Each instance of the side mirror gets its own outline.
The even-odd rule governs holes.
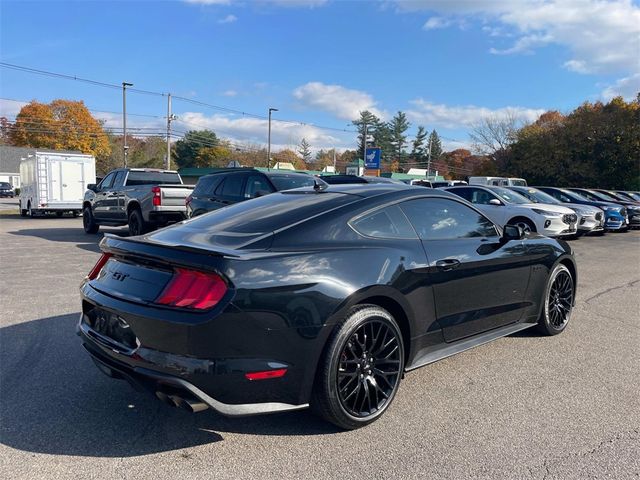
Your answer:
[[[93,183],[87,185],[87,189],[93,191],[93,192],[97,192],[97,185]]]
[[[491,205],[500,206],[504,204],[499,200],[495,198],[489,200],[489,204]]]
[[[505,225],[503,229],[502,241],[505,243],[511,240],[519,240],[523,239],[525,235],[524,231],[521,227],[514,225]]]

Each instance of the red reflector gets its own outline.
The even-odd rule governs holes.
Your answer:
[[[284,369],[280,369],[258,372],[245,373],[245,377],[249,380],[259,380],[282,377],[286,374],[287,370],[285,367]]]
[[[202,310],[210,308],[217,304],[227,291],[227,287],[224,281],[217,274],[206,273],[178,268],[175,272],[173,277],[155,302],[159,304],[198,309]]]
[[[151,190],[153,194],[152,201],[153,206],[160,206],[161,204],[161,191],[160,187],[154,186]]]
[[[92,280],[98,277],[99,273],[112,255],[113,254],[107,253],[103,253],[100,258],[92,269],[87,276],[88,280]]]

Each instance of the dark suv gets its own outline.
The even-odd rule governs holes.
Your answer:
[[[187,214],[189,218],[229,205],[279,191],[314,185],[314,177],[310,175],[281,170],[260,171],[252,168],[235,168],[233,169],[224,169],[209,175],[204,176],[199,179],[193,192],[186,200]]]

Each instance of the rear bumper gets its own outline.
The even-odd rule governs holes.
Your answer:
[[[113,378],[124,379],[136,389],[153,393],[159,398],[178,398],[193,404],[201,403],[223,415],[232,417],[241,416],[247,416],[298,410],[308,408],[309,404],[302,404],[296,405],[279,402],[272,402],[233,404],[224,403],[212,397],[193,384],[181,378],[142,367],[132,367],[123,363],[120,363],[106,355],[97,348],[87,328],[83,323],[81,318],[78,328],[78,334],[83,340],[83,345],[100,371]],[[154,353],[162,355],[161,351]]]
[[[170,210],[154,210],[149,212],[148,217],[148,222],[156,224],[165,224],[175,222],[179,222],[187,218],[186,211],[180,211]]]
[[[85,283],[81,288],[83,312],[78,323],[77,332],[87,350],[103,372],[113,377],[126,379],[133,385],[155,394],[161,399],[167,395],[175,395],[203,403],[224,415],[237,416],[296,410],[307,407],[317,359],[327,331],[321,327],[314,337],[304,337],[297,328],[274,328],[264,323],[274,320],[242,312],[231,303],[218,313],[197,314],[200,318],[189,318],[196,314],[158,309],[121,300],[102,293]],[[284,377],[256,380],[248,380],[247,373],[286,369]],[[104,321],[115,322],[105,329]],[[101,312],[107,319],[96,320]],[[122,322],[124,330],[117,327],[118,322]]]

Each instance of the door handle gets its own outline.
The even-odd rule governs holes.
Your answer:
[[[444,259],[442,260],[438,260],[435,264],[438,269],[441,270],[445,271],[452,270],[460,266],[461,262],[459,260],[455,259]]]

